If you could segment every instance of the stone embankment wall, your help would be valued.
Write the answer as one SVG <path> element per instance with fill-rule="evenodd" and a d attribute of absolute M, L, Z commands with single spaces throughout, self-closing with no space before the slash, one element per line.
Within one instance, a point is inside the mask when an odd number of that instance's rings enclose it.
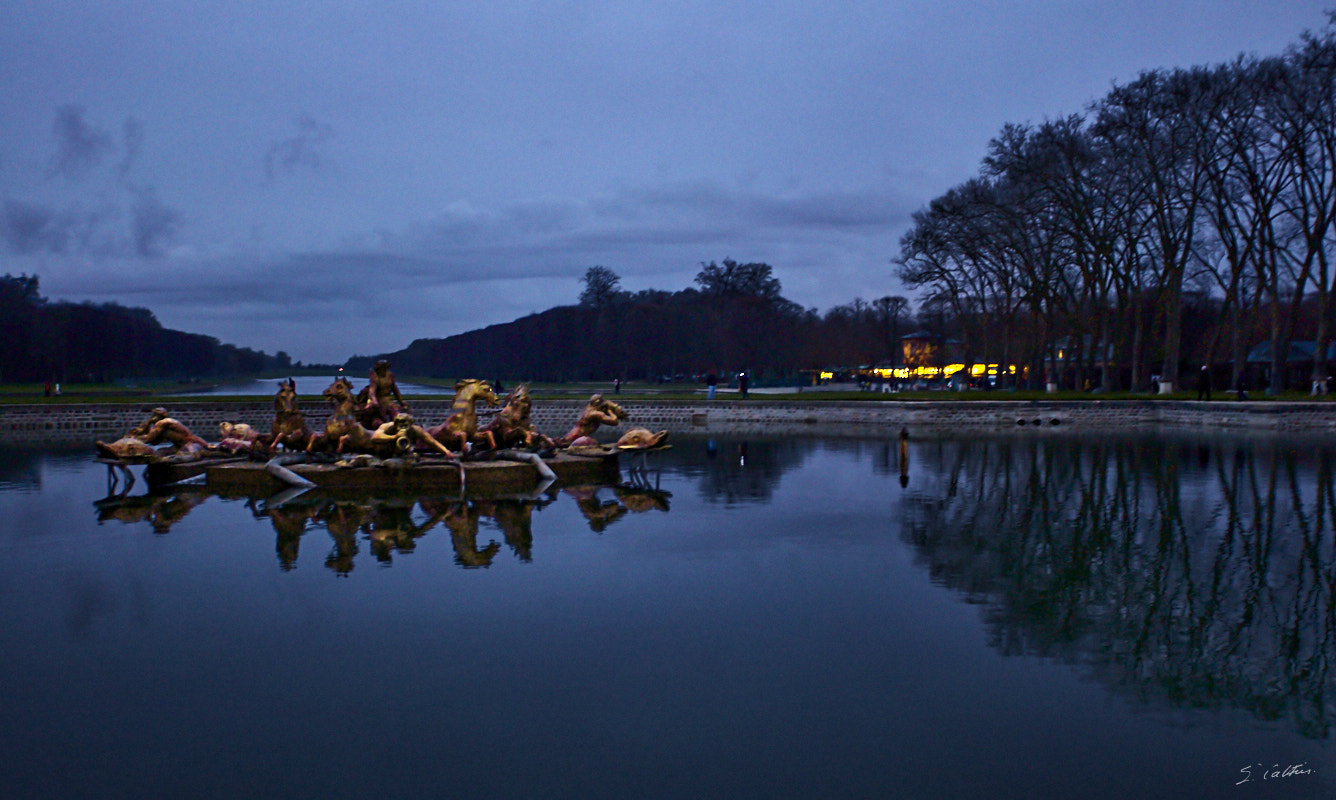
<path fill-rule="evenodd" d="M 633 402 L 624 404 L 632 419 L 621 428 L 640 427 L 682 433 L 746 434 L 751 435 L 805 433 L 827 436 L 887 436 L 906 428 L 915 433 L 1014 431 L 1018 432 L 1143 429 L 1336 432 L 1336 404 L 1324 402 L 1206 402 L 1137 400 L 1052 402 L 1038 401 L 868 401 L 851 403 L 725 400 L 690 404 Z M 35 404 L 0 406 L 0 445 L 81 444 L 114 439 L 144 420 L 150 407 L 143 404 Z M 215 439 L 219 421 L 246 422 L 267 432 L 274 416 L 271 399 L 248 402 L 183 401 L 169 405 L 169 413 L 206 439 Z M 533 412 L 534 423 L 545 433 L 555 436 L 567 432 L 583 407 L 582 401 L 538 401 Z M 449 401 L 416 401 L 411 405 L 415 418 L 429 426 L 440 422 L 449 414 Z M 301 404 L 308 421 L 314 428 L 323 428 L 329 407 L 317 400 Z M 484 423 L 492 412 L 479 412 Z"/>

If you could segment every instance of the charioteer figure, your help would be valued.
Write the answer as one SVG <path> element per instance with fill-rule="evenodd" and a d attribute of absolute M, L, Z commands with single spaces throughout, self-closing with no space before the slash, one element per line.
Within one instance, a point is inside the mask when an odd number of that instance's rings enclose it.
<path fill-rule="evenodd" d="M 393 420 L 398 414 L 407 412 L 409 408 L 407 402 L 402 398 L 388 360 L 382 359 L 376 362 L 369 374 L 369 384 L 364 390 L 363 417 L 366 422 L 373 425 Z"/>

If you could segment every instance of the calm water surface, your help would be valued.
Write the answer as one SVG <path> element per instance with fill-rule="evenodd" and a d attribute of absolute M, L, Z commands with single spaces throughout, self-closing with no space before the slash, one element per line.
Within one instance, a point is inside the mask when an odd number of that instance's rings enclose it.
<path fill-rule="evenodd" d="M 280 379 L 275 378 L 271 380 L 248 380 L 221 384 L 205 391 L 192 391 L 180 393 L 184 396 L 221 396 L 254 395 L 273 396 L 279 388 Z M 322 393 L 331 383 L 335 376 L 308 376 L 294 376 L 298 397 L 319 399 Z M 454 394 L 454 389 L 397 381 L 398 386 L 402 394 L 425 395 Z M 349 374 L 348 376 L 353 382 L 355 390 L 359 391 L 369 383 L 366 374 Z"/>
<path fill-rule="evenodd" d="M 0 452 L 0 797 L 507 797 L 1332 798 L 1336 767 L 1332 754 L 1336 484 L 1336 446 L 1307 439 L 1020 438 L 911 441 L 903 474 L 897 442 L 683 440 L 619 487 L 584 487 L 522 500 L 324 496 L 229 498 L 191 490 L 106 503 L 106 472 L 84 452 Z M 1293 764 L 1312 773 L 1264 777 Z"/>

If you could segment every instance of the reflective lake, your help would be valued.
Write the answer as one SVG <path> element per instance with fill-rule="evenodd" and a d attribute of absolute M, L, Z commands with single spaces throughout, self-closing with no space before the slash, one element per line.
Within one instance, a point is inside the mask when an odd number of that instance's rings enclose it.
<path fill-rule="evenodd" d="M 179 393 L 183 396 L 272 396 L 277 392 L 281 378 L 263 380 L 246 380 L 223 383 L 206 390 L 195 390 Z M 298 397 L 319 398 L 321 394 L 331 383 L 335 376 L 294 376 Z M 396 381 L 402 394 L 424 395 L 455 394 L 454 389 L 400 381 Z M 355 390 L 360 390 L 369 383 L 366 374 L 347 375 L 353 381 Z"/>
<path fill-rule="evenodd" d="M 506 797 L 1309 798 L 1334 796 L 1332 659 L 1336 656 L 1336 445 L 1310 438 L 1044 437 L 911 440 L 903 472 L 898 442 L 682 440 L 613 487 L 577 487 L 535 497 L 477 500 L 383 496 L 220 497 L 193 488 L 108 502 L 106 469 L 84 452 L 0 452 L 0 797 Z"/>

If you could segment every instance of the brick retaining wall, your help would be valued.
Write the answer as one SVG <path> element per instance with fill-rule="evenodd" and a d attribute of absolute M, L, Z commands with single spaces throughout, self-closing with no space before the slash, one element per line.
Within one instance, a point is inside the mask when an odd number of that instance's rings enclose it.
<path fill-rule="evenodd" d="M 1336 404 L 1325 402 L 1205 402 L 1136 400 L 1114 401 L 866 401 L 853 403 L 721 400 L 694 404 L 637 402 L 623 404 L 632 419 L 623 425 L 682 433 L 776 434 L 797 432 L 833 436 L 885 436 L 904 427 L 917 432 L 1147 429 L 1152 428 L 1310 432 L 1336 433 Z M 97 439 L 113 440 L 145 419 L 149 407 L 143 404 L 34 404 L 0 406 L 0 445 L 85 444 Z M 206 439 L 214 439 L 219 421 L 245 422 L 267 431 L 273 419 L 272 401 L 267 398 L 249 402 L 185 401 L 168 406 L 169 413 Z M 543 432 L 553 436 L 565 433 L 573 424 L 584 402 L 573 400 L 538 401 L 533 411 L 534 422 Z M 417 400 L 411 405 L 415 417 L 431 426 L 448 416 L 449 400 Z M 314 399 L 300 405 L 313 427 L 321 427 L 329 412 L 326 404 Z M 493 411 L 480 412 L 480 419 L 485 422 Z"/>

